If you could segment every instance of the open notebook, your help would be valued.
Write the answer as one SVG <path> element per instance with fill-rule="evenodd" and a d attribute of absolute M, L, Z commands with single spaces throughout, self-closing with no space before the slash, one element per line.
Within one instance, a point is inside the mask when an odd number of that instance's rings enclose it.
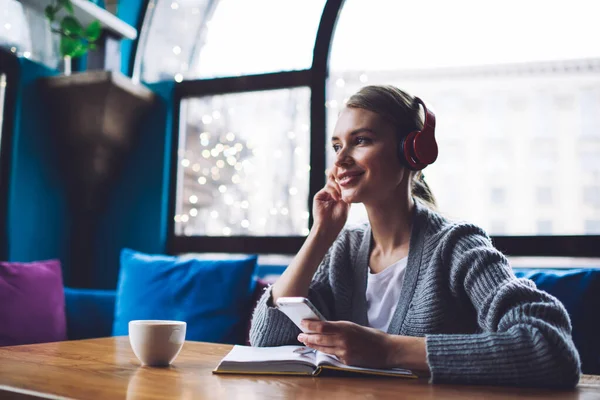
<path fill-rule="evenodd" d="M 271 374 L 294 375 L 309 375 L 316 376 L 328 370 L 343 371 L 354 373 L 412 378 L 417 378 L 410 370 L 396 368 L 392 369 L 375 369 L 350 366 L 343 364 L 335 357 L 317 351 L 303 354 L 293 352 L 302 346 L 256 347 L 252 347 L 236 345 L 221 361 L 212 373 L 235 374 Z"/>

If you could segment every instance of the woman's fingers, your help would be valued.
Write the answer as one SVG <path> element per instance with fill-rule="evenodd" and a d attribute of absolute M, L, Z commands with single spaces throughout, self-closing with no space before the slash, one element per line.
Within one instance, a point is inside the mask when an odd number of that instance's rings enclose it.
<path fill-rule="evenodd" d="M 312 348 L 315 348 L 312 346 L 331 347 L 335 347 L 339 346 L 340 342 L 338 335 L 320 334 L 310 334 L 302 333 L 298 335 L 298 341 L 299 341 Z"/>

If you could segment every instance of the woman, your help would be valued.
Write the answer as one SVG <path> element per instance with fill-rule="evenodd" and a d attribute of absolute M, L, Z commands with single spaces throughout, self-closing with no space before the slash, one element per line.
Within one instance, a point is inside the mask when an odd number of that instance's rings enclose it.
<path fill-rule="evenodd" d="M 433 139 L 434 117 L 417 98 L 391 86 L 367 86 L 352 96 L 339 116 L 332 141 L 337 157 L 325 187 L 315 195 L 313 203 L 314 224 L 302 248 L 276 283 L 266 290 L 254 313 L 250 335 L 253 346 L 275 346 L 299 343 L 338 357 L 346 364 L 379 368 L 400 367 L 429 372 L 433 382 L 573 387 L 578 382 L 580 373 L 579 356 L 572 342 L 570 320 L 562 304 L 555 298 L 537 289 L 531 281 L 516 278 L 506 258 L 495 248 L 484 230 L 471 224 L 450 222 L 435 211 L 435 201 L 419 170 L 436 159 L 438 149 Z M 283 313 L 273 307 L 277 298 L 286 296 L 307 296 L 329 322 L 303 321 L 311 334 L 302 333 Z M 363 202 L 370 221 L 363 226 L 344 229 L 350 203 Z M 420 138 L 421 152 L 429 153 L 429 161 L 418 160 L 410 145 L 414 131 L 428 129 L 429 138 Z M 424 129 L 420 114 L 420 103 L 424 107 L 428 127 Z"/>

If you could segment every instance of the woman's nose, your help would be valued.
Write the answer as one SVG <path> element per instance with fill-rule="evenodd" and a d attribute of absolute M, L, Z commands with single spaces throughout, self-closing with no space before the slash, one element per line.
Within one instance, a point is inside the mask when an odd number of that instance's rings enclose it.
<path fill-rule="evenodd" d="M 334 163 L 335 166 L 342 166 L 350 164 L 352 162 L 352 158 L 348 151 L 346 147 L 344 147 L 337 152 L 336 157 Z"/>

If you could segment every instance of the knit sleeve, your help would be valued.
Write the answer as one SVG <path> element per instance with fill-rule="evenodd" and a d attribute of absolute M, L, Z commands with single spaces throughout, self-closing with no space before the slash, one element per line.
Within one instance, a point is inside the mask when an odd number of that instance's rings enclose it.
<path fill-rule="evenodd" d="M 273 306 L 271 286 L 269 286 L 260 299 L 254 311 L 250 331 L 250 342 L 252 346 L 262 347 L 266 347 L 286 345 L 302 345 L 296 339 L 301 330 L 282 312 Z M 333 297 L 331 287 L 329 280 L 329 267 L 331 256 L 331 249 L 323 259 L 317 270 L 309 287 L 308 298 L 311 302 L 321 313 L 327 319 L 331 319 L 331 310 L 333 302 Z"/>
<path fill-rule="evenodd" d="M 451 290 L 456 294 L 462 292 L 471 302 L 476 312 L 481 333 L 456 335 L 430 335 L 426 337 L 427 355 L 433 382 L 445 382 L 475 384 L 533 386 L 573 387 L 577 384 L 580 374 L 580 359 L 572 341 L 570 319 L 564 307 L 555 297 L 537 289 L 532 281 L 516 278 L 506 258 L 494 248 L 486 233 L 474 225 L 461 225 L 448 234 L 444 252 L 444 264 L 449 265 Z"/>

